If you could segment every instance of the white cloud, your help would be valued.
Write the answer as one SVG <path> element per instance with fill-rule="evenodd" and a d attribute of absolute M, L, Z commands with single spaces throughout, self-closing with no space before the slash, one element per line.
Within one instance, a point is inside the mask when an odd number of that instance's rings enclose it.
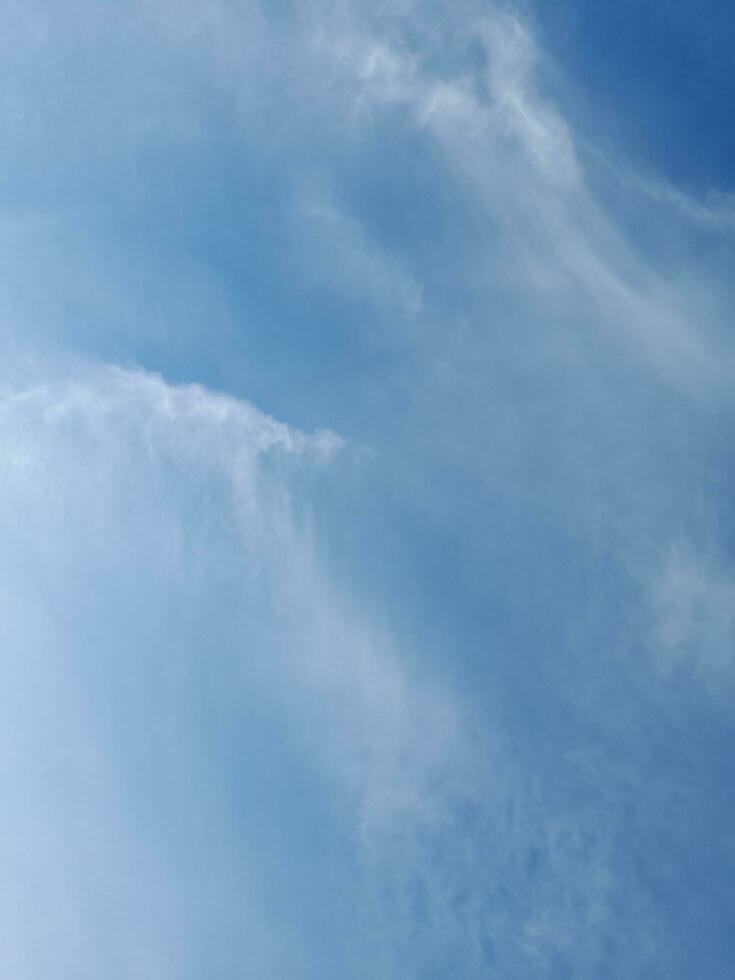
<path fill-rule="evenodd" d="M 67 746 L 74 759 L 59 761 L 46 743 L 20 739 L 9 779 L 25 768 L 30 794 L 42 799 L 39 834 L 51 841 L 40 859 L 21 853 L 16 873 L 55 874 L 73 909 L 69 928 L 58 897 L 47 911 L 56 933 L 73 932 L 81 945 L 63 963 L 77 977 L 95 926 L 91 908 L 100 889 L 129 863 L 156 880 L 156 904 L 170 907 L 165 943 L 181 950 L 170 867 L 141 853 L 133 832 L 116 826 L 116 761 L 85 750 L 101 736 L 79 703 L 89 605 L 110 618 L 133 651 L 142 630 L 142 677 L 149 652 L 167 677 L 179 650 L 155 647 L 164 637 L 139 622 L 174 607 L 200 657 L 221 624 L 216 614 L 196 624 L 201 599 L 234 591 L 240 600 L 227 610 L 242 629 L 243 701 L 265 711 L 286 706 L 304 745 L 303 765 L 323 770 L 343 807 L 344 825 L 356 840 L 407 953 L 385 973 L 408 978 L 435 962 L 438 949 L 462 948 L 470 975 L 485 976 L 492 961 L 506 976 L 564 953 L 576 963 L 599 962 L 615 897 L 612 848 L 618 811 L 594 758 L 580 784 L 603 802 L 565 812 L 565 802 L 531 785 L 533 765 L 504 743 L 494 715 L 471 723 L 460 700 L 425 666 L 415 669 L 395 632 L 365 614 L 360 599 L 332 581 L 293 499 L 292 468 L 326 459 L 340 443 L 332 434 L 303 435 L 238 400 L 136 371 L 93 368 L 8 389 L 0 400 L 0 523 L 7 547 L 0 563 L 2 582 L 16 582 L 9 601 L 8 700 L 22 706 L 13 716 L 49 715 L 47 742 Z M 271 19 L 255 4 L 166 4 L 149 10 L 165 55 L 206 75 L 242 124 L 241 145 L 260 167 L 300 168 L 304 146 L 331 165 L 343 150 L 356 156 L 374 125 L 395 122 L 441 161 L 443 178 L 457 193 L 456 227 L 478 247 L 458 260 L 451 286 L 480 295 L 501 283 L 501 300 L 535 318 L 546 343 L 496 362 L 503 309 L 479 302 L 444 318 L 431 308 L 431 272 L 405 271 L 370 228 L 327 194 L 296 195 L 295 236 L 315 277 L 390 316 L 426 317 L 427 330 L 410 336 L 436 373 L 412 379 L 427 397 L 406 397 L 410 439 L 431 444 L 432 461 L 457 460 L 462 471 L 519 496 L 542 485 L 545 503 L 565 507 L 600 552 L 637 551 L 629 529 L 647 528 L 671 470 L 659 462 L 657 432 L 639 440 L 648 400 L 615 425 L 596 372 L 585 373 L 576 401 L 532 362 L 557 353 L 604 363 L 622 357 L 629 372 L 706 402 L 731 375 L 732 359 L 711 334 L 697 297 L 660 264 L 640 252 L 591 190 L 574 133 L 560 111 L 539 92 L 537 43 L 518 19 L 491 8 L 484 17 L 452 15 L 482 50 L 481 62 L 445 55 L 443 31 L 427 32 L 418 6 L 383 4 L 374 16 L 346 5 L 300 5 L 295 21 Z M 693 654 L 713 678 L 732 639 L 731 575 L 678 552 L 656 578 L 654 640 L 675 659 Z M 183 141 L 205 130 L 202 110 L 176 89 L 146 83 L 119 106 L 124 147 L 167 132 L 171 103 L 182 112 L 175 127 Z M 112 856 L 78 897 L 64 848 L 84 852 L 70 825 L 104 826 Z M 106 784 L 98 805 L 79 800 L 53 824 L 41 770 L 44 765 Z M 151 935 L 133 922 L 116 936 L 116 949 L 140 948 L 152 972 L 181 976 Z M 172 743 L 172 769 L 192 720 L 181 697 L 159 708 Z M 7 955 L 34 977 L 54 975 L 35 934 L 24 940 Z M 41 697 L 19 667 L 27 647 L 42 674 L 48 647 L 56 659 Z M 268 922 L 261 925 L 262 975 L 292 976 L 276 959 Z M 99 119 L 85 151 L 112 152 L 116 115 Z M 515 470 L 494 454 L 504 416 Z M 476 578 L 487 573 L 489 533 L 477 534 Z M 628 932 L 641 940 L 656 914 L 648 909 Z M 13 841 L 28 813 L 22 807 L 9 813 Z M 119 900 L 135 919 L 134 894 L 124 890 Z M 659 425 L 671 403 L 658 403 L 651 427 Z M 114 596 L 132 592 L 122 619 Z M 51 623 L 34 633 L 41 606 Z M 657 189 L 649 195 L 692 209 Z M 89 958 L 99 976 L 101 951 Z M 452 534 L 465 517 L 451 514 Z"/>
<path fill-rule="evenodd" d="M 7 848 L 5 904 L 20 894 L 25 904 L 11 942 L 3 945 L 3 960 L 18 963 L 18 978 L 53 976 L 47 945 L 56 947 L 54 962 L 81 977 L 94 975 L 106 950 L 109 975 L 182 976 L 177 961 L 187 955 L 176 883 L 180 874 L 165 851 L 152 856 L 128 815 L 131 777 L 134 800 L 148 792 L 126 769 L 125 753 L 99 724 L 108 714 L 131 726 L 130 744 L 146 739 L 153 759 L 160 753 L 174 786 L 185 777 L 194 716 L 174 681 L 189 662 L 211 658 L 207 631 L 218 626 L 207 609 L 223 587 L 236 590 L 247 622 L 241 634 L 240 711 L 289 709 L 279 738 L 294 739 L 301 766 L 329 780 L 341 814 L 341 828 L 369 865 L 399 825 L 416 832 L 445 822 L 462 743 L 461 724 L 454 699 L 424 675 L 420 681 L 403 666 L 390 632 L 369 622 L 319 567 L 318 545 L 291 504 L 287 460 L 298 456 L 311 467 L 326 459 L 341 443 L 331 432 L 304 435 L 239 400 L 192 385 L 177 386 L 139 370 L 87 366 L 62 379 L 6 387 L 0 397 L 0 524 L 5 542 L 0 571 L 6 601 L 2 740 L 14 748 L 0 769 Z M 117 659 L 125 649 L 137 674 L 168 677 L 152 718 L 145 690 L 129 703 L 130 692 L 120 691 L 117 709 L 99 713 L 90 676 L 121 673 Z M 279 975 L 278 958 L 256 888 L 252 895 L 239 895 L 265 975 Z M 135 893 L 146 891 L 166 925 L 163 934 L 138 921 Z M 207 791 L 180 801 L 209 821 Z M 162 632 L 171 605 L 182 610 L 169 640 Z M 178 632 L 192 630 L 193 651 L 178 651 Z M 174 739 L 168 748 L 157 729 L 162 723 Z M 124 908 L 124 918 L 113 930 L 114 905 Z M 88 638 L 102 636 L 102 647 L 90 652 Z M 29 835 L 45 840 L 42 850 L 32 850 Z M 99 898 L 107 888 L 113 909 Z"/>
<path fill-rule="evenodd" d="M 222 654 L 210 649 L 209 630 L 220 630 L 218 594 L 235 590 L 243 617 L 230 609 L 229 638 L 239 647 L 236 704 L 244 716 L 256 709 L 277 720 L 277 734 L 303 776 L 329 785 L 336 831 L 350 841 L 364 912 L 378 928 L 390 975 L 417 976 L 430 959 L 462 949 L 469 976 L 484 975 L 488 943 L 507 966 L 519 955 L 533 959 L 572 944 L 571 909 L 587 901 L 594 916 L 605 901 L 605 849 L 586 870 L 576 822 L 542 833 L 542 799 L 519 775 L 493 717 L 473 719 L 463 702 L 392 630 L 364 615 L 357 598 L 327 575 L 303 503 L 293 507 L 288 460 L 321 466 L 340 442 L 330 433 L 307 436 L 274 420 L 247 403 L 194 386 L 175 386 L 142 371 L 89 366 L 59 379 L 7 387 L 0 399 L 0 524 L 7 547 L 0 563 L 0 583 L 15 586 L 5 618 L 12 626 L 3 650 L 8 710 L 0 732 L 15 741 L 1 771 L 8 841 L 15 850 L 6 885 L 22 877 L 28 906 L 5 956 L 20 963 L 18 977 L 51 978 L 54 969 L 43 950 L 53 942 L 56 961 L 83 977 L 93 975 L 104 955 L 118 972 L 179 978 L 188 951 L 180 853 L 163 839 L 154 850 L 130 811 L 154 791 L 125 759 L 149 759 L 156 781 L 170 782 L 175 806 L 191 813 L 174 821 L 212 823 L 212 792 L 185 757 L 196 750 L 195 715 L 177 678 Z M 292 927 L 285 909 L 275 929 L 253 857 L 241 855 L 253 880 L 231 895 L 227 881 L 218 881 L 218 902 L 238 901 L 262 976 L 277 976 L 288 966 L 277 937 Z M 121 654 L 140 681 L 118 692 L 118 707 L 98 710 L 95 672 L 123 677 Z M 140 922 L 135 895 L 142 889 L 149 895 L 163 934 Z M 537 891 L 524 898 L 528 846 L 541 856 Z M 27 850 L 25 798 L 34 800 L 33 833 L 45 840 L 42 851 Z M 211 773 L 209 779 L 250 780 L 251 761 L 241 758 L 230 775 Z M 129 731 L 121 747 L 100 722 L 115 717 Z M 91 841 L 99 862 L 80 874 L 76 868 Z M 425 918 L 404 905 L 416 891 L 425 895 Z M 210 850 L 237 854 L 237 840 L 216 840 Z M 47 875 L 65 898 L 41 895 Z M 269 828 L 258 827 L 254 839 L 267 849 Z M 152 692 L 139 685 L 157 676 L 162 678 Z M 116 907 L 124 912 L 114 929 L 109 923 Z M 34 735 L 30 719 L 45 719 Z M 106 888 L 112 908 L 99 898 Z"/>
<path fill-rule="evenodd" d="M 539 95 L 535 76 L 536 42 L 517 18 L 492 9 L 474 21 L 467 31 L 484 45 L 487 69 L 456 67 L 453 78 L 427 67 L 432 49 L 419 55 L 357 29 L 317 48 L 345 76 L 344 98 L 351 100 L 357 118 L 397 106 L 412 110 L 415 126 L 428 132 L 446 157 L 458 181 L 467 183 L 494 233 L 501 229 L 503 275 L 528 295 L 535 292 L 549 308 L 599 331 L 599 343 L 620 348 L 634 364 L 641 364 L 678 389 L 694 394 L 725 381 L 731 360 L 719 347 L 706 322 L 693 323 L 698 311 L 685 286 L 680 287 L 672 275 L 641 256 L 590 191 L 570 128 L 557 107 Z"/>

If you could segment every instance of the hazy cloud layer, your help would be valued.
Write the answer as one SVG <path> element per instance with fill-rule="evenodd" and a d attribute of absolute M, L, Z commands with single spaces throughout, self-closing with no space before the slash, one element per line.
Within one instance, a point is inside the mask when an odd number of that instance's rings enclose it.
<path fill-rule="evenodd" d="M 3 801 L 1 976 L 342 978 L 729 978 L 734 950 L 729 908 L 735 877 L 731 783 L 734 614 L 733 519 L 732 188 L 697 196 L 637 163 L 637 146 L 617 146 L 576 91 L 571 66 L 553 63 L 531 9 L 464 2 L 450 9 L 431 3 L 124 3 L 111 13 L 82 0 L 58 10 L 42 1 L 4 9 L 0 237 L 0 612 L 4 626 L 0 780 Z"/>

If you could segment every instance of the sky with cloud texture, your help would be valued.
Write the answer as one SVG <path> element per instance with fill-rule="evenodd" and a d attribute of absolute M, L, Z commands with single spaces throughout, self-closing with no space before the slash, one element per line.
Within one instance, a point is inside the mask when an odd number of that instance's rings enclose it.
<path fill-rule="evenodd" d="M 601 4 L 592 0 L 126 0 L 110 5 L 84 0 L 4 0 L 0 19 L 0 980 L 732 980 L 735 960 L 735 542 L 735 16 L 723 0 Z"/>

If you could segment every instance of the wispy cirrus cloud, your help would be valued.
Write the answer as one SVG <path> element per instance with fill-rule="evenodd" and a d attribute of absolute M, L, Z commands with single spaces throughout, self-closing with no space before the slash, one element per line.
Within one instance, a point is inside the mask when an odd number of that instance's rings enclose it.
<path fill-rule="evenodd" d="M 125 975 L 136 947 L 136 969 L 161 976 L 198 976 L 197 958 L 226 937 L 233 908 L 190 944 L 174 931 L 203 912 L 198 900 L 180 902 L 176 892 L 201 861 L 226 854 L 254 880 L 247 894 L 231 895 L 230 873 L 211 867 L 217 903 L 237 901 L 251 954 L 267 974 L 280 967 L 267 910 L 271 886 L 260 868 L 238 852 L 237 828 L 224 829 L 216 804 L 218 779 L 248 780 L 266 798 L 270 790 L 259 766 L 273 767 L 277 784 L 302 770 L 333 787 L 326 809 L 333 833 L 351 840 L 369 863 L 372 846 L 399 824 L 432 825 L 454 804 L 446 791 L 463 737 L 453 698 L 427 679 L 412 680 L 395 652 L 395 640 L 351 606 L 320 568 L 316 545 L 291 502 L 289 459 L 304 458 L 300 466 L 321 466 L 342 442 L 329 432 L 307 436 L 276 421 L 244 402 L 193 385 L 176 387 L 140 370 L 87 366 L 57 378 L 7 386 L 0 397 L 0 518 L 5 547 L 0 571 L 6 602 L 6 741 L 13 746 L 1 771 L 7 797 L 5 855 L 24 884 L 26 915 L 5 953 L 20 977 L 49 975 L 48 945 L 53 945 L 55 966 L 91 976 L 104 956 L 112 975 Z M 193 678 L 206 668 L 202 658 L 225 659 L 216 670 L 237 693 L 236 703 L 215 705 L 230 726 L 253 712 L 265 732 L 275 723 L 280 745 L 262 745 L 262 761 L 236 754 L 237 740 L 221 749 L 220 773 L 207 773 L 208 730 L 198 731 Z M 140 932 L 135 897 L 138 879 L 157 882 L 150 915 L 168 923 L 168 933 Z M 154 779 L 157 816 L 142 822 L 134 792 L 141 779 Z M 46 843 L 37 854 L 20 846 L 28 830 L 25 800 L 36 800 L 33 827 Z M 51 873 L 70 903 L 71 925 L 57 898 L 33 884 Z M 86 867 L 85 847 L 102 847 L 103 865 Z M 199 846 L 185 855 L 176 840 L 194 831 Z M 35 734 L 19 722 L 19 710 L 38 717 Z M 106 854 L 130 865 L 131 872 L 115 871 Z M 298 974 L 312 975 L 307 947 Z M 218 648 L 205 652 L 209 632 L 218 637 Z M 255 833 L 268 838 L 255 809 Z M 75 828 L 99 827 L 84 839 Z M 116 698 L 114 709 L 101 711 L 107 697 Z M 72 927 L 76 938 L 60 939 Z"/>
<path fill-rule="evenodd" d="M 182 977 L 248 971 L 262 977 L 503 977 L 720 975 L 729 933 L 719 925 L 728 884 L 730 803 L 722 789 L 730 731 L 719 713 L 730 689 L 732 557 L 727 548 L 731 350 L 726 289 L 681 220 L 728 237 L 727 215 L 594 153 L 553 94 L 543 44 L 520 14 L 469 2 L 449 11 L 409 3 L 268 5 L 224 2 L 124 4 L 110 22 L 82 1 L 61 15 L 42 4 L 9 8 L 4 167 L 9 197 L 0 220 L 5 367 L 0 406 L 0 579 L 6 587 L 8 742 L 19 732 L 5 772 L 13 803 L 6 811 L 12 877 L 29 880 L 7 957 L 18 976 L 149 974 Z M 83 829 L 98 826 L 100 859 L 88 872 Z M 32 810 L 43 849 L 32 853 L 22 830 Z M 47 357 L 44 371 L 20 366 L 31 343 Z M 135 901 L 149 879 L 153 898 L 142 914 Z M 355 467 L 351 435 L 371 445 Z M 98 363 L 155 365 L 161 375 Z"/>

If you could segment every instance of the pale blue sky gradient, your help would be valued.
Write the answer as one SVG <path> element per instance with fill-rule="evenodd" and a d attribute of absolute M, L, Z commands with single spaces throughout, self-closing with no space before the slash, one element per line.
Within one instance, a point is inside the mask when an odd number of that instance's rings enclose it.
<path fill-rule="evenodd" d="M 733 963 L 735 678 L 734 310 L 735 174 L 731 150 L 732 19 L 724 4 L 620 5 L 474 2 L 264 3 L 248 0 L 38 3 L 6 3 L 0 22 L 0 660 L 0 980 L 232 980 L 575 980 L 731 980 Z"/>

